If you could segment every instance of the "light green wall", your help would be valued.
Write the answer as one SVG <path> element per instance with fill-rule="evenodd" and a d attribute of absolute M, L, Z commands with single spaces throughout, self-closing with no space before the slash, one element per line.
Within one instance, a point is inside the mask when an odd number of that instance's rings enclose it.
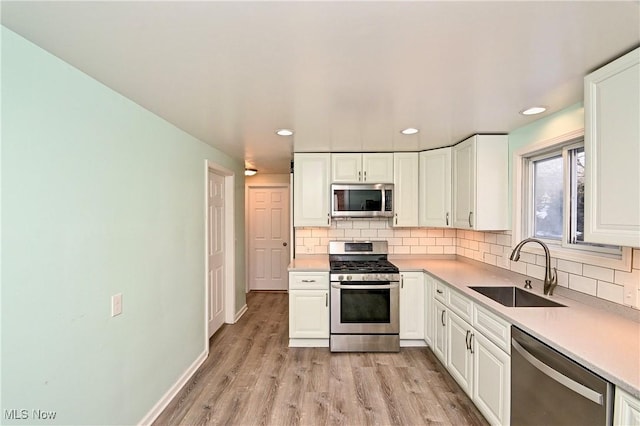
<path fill-rule="evenodd" d="M 548 116 L 512 131 L 509 135 L 510 155 L 519 148 L 534 142 L 546 140 L 568 133 L 575 130 L 584 128 L 584 111 L 582 103 L 577 103 Z"/>
<path fill-rule="evenodd" d="M 206 158 L 236 172 L 235 209 L 237 218 L 244 218 L 244 193 L 243 164 L 192 137 L 3 27 L 2 32 L 2 267 L 1 310 L 2 416 L 7 409 L 56 410 L 56 424 L 137 424 L 204 349 L 204 164 Z M 236 313 L 245 303 L 244 221 L 236 219 Z M 110 318 L 110 296 L 122 292 L 124 314 Z M 31 421 L 0 421 L 19 424 L 44 423 Z"/>
<path fill-rule="evenodd" d="M 513 188 L 513 156 L 514 152 L 526 145 L 560 136 L 576 130 L 584 128 L 584 109 L 582 103 L 577 103 L 548 116 L 535 121 L 527 125 L 514 130 L 509 135 L 509 194 L 510 206 L 512 206 Z"/>

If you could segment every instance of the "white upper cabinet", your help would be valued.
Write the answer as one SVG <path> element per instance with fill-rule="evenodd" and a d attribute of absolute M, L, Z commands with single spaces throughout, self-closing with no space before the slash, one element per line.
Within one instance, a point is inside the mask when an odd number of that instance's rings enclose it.
<path fill-rule="evenodd" d="M 419 154 L 416 152 L 393 153 L 394 165 L 394 209 L 393 226 L 402 227 L 414 227 L 418 226 L 418 209 L 419 179 Z"/>
<path fill-rule="evenodd" d="M 451 213 L 451 147 L 421 152 L 419 156 L 419 225 L 423 227 L 450 227 L 452 222 Z"/>
<path fill-rule="evenodd" d="M 453 179 L 453 227 L 463 229 L 486 230 L 509 230 L 508 179 L 508 135 L 475 135 L 456 145 L 452 149 Z"/>
<path fill-rule="evenodd" d="M 331 155 L 331 181 L 334 183 L 392 183 L 394 178 L 393 169 L 393 153 L 335 153 Z"/>
<path fill-rule="evenodd" d="M 584 240 L 588 242 L 636 247 L 640 247 L 640 146 L 640 47 L 585 77 L 584 85 L 585 129 L 585 203 Z"/>
<path fill-rule="evenodd" d="M 295 227 L 311 226 L 318 227 L 330 227 L 330 209 L 329 205 L 330 193 L 330 179 L 329 172 L 331 157 L 330 153 L 295 153 L 294 158 L 294 215 L 293 222 Z"/>

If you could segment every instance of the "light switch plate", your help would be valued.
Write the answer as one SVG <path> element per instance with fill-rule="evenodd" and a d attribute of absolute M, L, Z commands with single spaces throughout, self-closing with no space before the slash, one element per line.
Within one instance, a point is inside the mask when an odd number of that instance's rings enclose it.
<path fill-rule="evenodd" d="M 122 312 L 122 293 L 118 293 L 118 294 L 112 296 L 111 301 L 111 316 L 114 317 L 121 314 Z"/>

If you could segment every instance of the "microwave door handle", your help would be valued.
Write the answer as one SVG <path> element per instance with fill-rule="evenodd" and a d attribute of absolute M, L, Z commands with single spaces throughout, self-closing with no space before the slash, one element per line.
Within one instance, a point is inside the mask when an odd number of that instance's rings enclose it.
<path fill-rule="evenodd" d="M 388 285 L 345 285 L 332 283 L 330 287 L 337 289 L 358 289 L 365 290 L 388 289 L 394 289 L 399 287 L 399 283 L 392 283 Z"/>
<path fill-rule="evenodd" d="M 541 361 L 530 353 L 515 340 L 512 337 L 512 347 L 527 361 L 535 368 L 560 384 L 599 405 L 603 405 L 603 395 L 577 382 L 554 369 Z"/>

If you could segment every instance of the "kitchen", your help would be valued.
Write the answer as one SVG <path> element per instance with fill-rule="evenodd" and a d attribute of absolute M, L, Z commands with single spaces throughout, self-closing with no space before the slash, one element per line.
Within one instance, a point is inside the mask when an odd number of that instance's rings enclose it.
<path fill-rule="evenodd" d="M 205 87 L 195 83 L 212 65 L 196 66 L 198 57 L 220 58 L 180 49 L 179 31 L 154 41 L 151 28 L 181 16 L 177 5 L 156 6 L 153 12 L 141 5 L 111 9 L 106 5 L 3 5 L 3 75 L 3 407 L 10 409 L 22 404 L 57 409 L 62 423 L 136 423 L 209 352 L 203 335 L 205 262 L 203 258 L 203 159 L 209 159 L 237 176 L 233 201 L 240 218 L 244 209 L 243 168 L 255 168 L 264 176 L 288 173 L 292 153 L 379 152 L 418 153 L 456 144 L 473 134 L 509 134 L 509 169 L 520 167 L 510 158 L 525 146 L 584 129 L 585 106 L 582 102 L 583 77 L 638 46 L 636 2 L 623 3 L 568 18 L 572 6 L 568 2 L 546 17 L 544 8 L 524 9 L 532 25 L 548 26 L 547 43 L 530 57 L 534 71 L 523 65 L 514 70 L 520 80 L 488 69 L 494 61 L 503 71 L 518 64 L 508 43 L 497 45 L 477 34 L 475 52 L 500 51 L 508 60 L 471 53 L 457 55 L 472 38 L 452 39 L 448 48 L 442 40 L 453 35 L 431 18 L 416 40 L 429 39 L 429 30 L 443 29 L 431 56 L 458 66 L 447 68 L 430 61 L 397 65 L 408 53 L 410 34 L 402 32 L 430 15 L 381 4 L 354 18 L 357 5 L 348 6 L 338 19 L 329 13 L 302 12 L 298 22 L 288 21 L 295 33 L 316 21 L 333 23 L 335 32 L 352 27 L 354 40 L 370 40 L 383 27 L 381 15 L 393 17 L 397 51 L 387 51 L 385 39 L 372 41 L 386 61 L 351 62 L 345 52 L 374 53 L 345 42 L 338 64 L 320 61 L 332 37 L 304 39 L 315 53 L 296 65 L 348 72 L 352 63 L 359 75 L 334 87 L 310 85 L 299 93 L 297 119 L 285 114 L 266 120 L 259 137 L 234 133 L 245 126 L 243 118 L 277 111 L 277 93 L 293 97 L 292 91 L 257 90 L 265 81 L 258 78 L 251 86 L 240 68 L 270 70 L 291 83 L 305 74 L 328 79 L 306 68 L 294 77 L 267 60 L 293 50 L 265 22 L 277 22 L 285 4 L 271 5 L 264 21 L 253 22 L 240 8 L 212 16 L 200 12 L 190 16 L 193 32 L 207 25 L 225 29 L 225 22 L 243 22 L 221 40 L 246 40 L 232 47 L 260 52 L 252 63 L 228 59 L 215 76 L 230 86 L 211 85 L 229 107 L 220 109 L 215 96 L 200 97 Z M 302 227 L 292 242 L 297 253 L 326 255 L 329 239 L 387 239 L 390 255 L 454 255 L 504 267 L 509 260 L 504 251 L 515 247 L 514 230 L 479 230 L 436 226 L 396 228 L 385 220 L 331 220 L 330 226 Z M 639 280 L 632 248 L 628 270 L 579 261 L 557 259 L 559 287 L 578 287 L 583 293 L 633 309 L 624 292 Z M 516 31 L 524 23 L 510 5 L 452 5 L 459 19 L 445 19 L 447 25 L 470 24 L 477 20 L 502 19 L 520 47 L 532 42 L 533 28 Z M 236 290 L 231 304 L 235 315 L 245 306 L 245 227 L 240 219 L 233 224 Z M 439 99 L 437 106 L 398 107 L 397 111 L 362 89 L 372 85 L 398 93 L 397 105 L 415 105 L 416 94 L 403 81 L 429 83 L 419 99 Z M 588 58 L 553 47 L 561 25 L 596 53 Z M 537 258 L 524 254 L 519 262 L 510 262 L 510 270 L 532 277 L 535 288 L 545 273 Z M 536 82 L 536 77 L 557 75 L 564 69 L 573 69 L 572 91 L 558 81 Z M 162 98 L 171 91 L 177 110 L 172 120 L 167 106 L 152 106 L 145 97 Z M 545 103 L 551 110 L 539 118 L 517 114 L 530 104 Z M 123 315 L 109 317 L 109 299 L 116 293 L 123 294 Z M 36 336 L 50 349 L 46 366 L 37 360 L 38 347 L 25 336 Z M 294 138 L 281 139 L 272 132 L 278 126 L 294 128 Z M 243 39 L 239 29 L 255 27 L 265 36 Z M 216 128 L 216 148 L 202 142 L 210 126 Z M 243 150 L 254 139 L 263 139 L 266 151 Z M 431 67 L 441 72 L 436 79 L 416 79 Z M 508 208 L 518 198 L 510 175 Z M 421 132 L 404 136 L 398 131 L 413 125 Z M 133 83 L 118 82 L 117 75 L 141 78 Z M 220 50 L 219 57 L 241 59 L 233 52 Z M 492 77 L 507 88 L 495 96 L 498 84 L 489 85 Z M 220 37 L 202 37 L 222 49 Z M 152 13 L 159 13 L 152 21 L 133 17 Z M 446 73 L 463 78 L 455 84 L 445 79 Z M 207 111 L 217 119 L 213 126 L 201 111 Z M 279 164 L 270 169 L 269 160 L 277 153 Z M 263 42 L 273 43 L 271 48 L 255 50 Z M 413 8 L 446 7 L 424 3 Z M 180 51 L 188 55 L 172 61 L 171 57 Z M 513 98 L 519 88 L 529 96 Z M 74 25 L 86 19 L 83 32 Z M 241 114 L 236 105 L 251 105 Z M 180 80 L 180 70 L 191 72 Z M 56 45 L 56 32 L 64 39 Z M 259 106 L 265 99 L 272 108 Z M 133 38 L 125 29 L 136 29 Z M 95 374 L 92 384 L 84 379 Z"/>

